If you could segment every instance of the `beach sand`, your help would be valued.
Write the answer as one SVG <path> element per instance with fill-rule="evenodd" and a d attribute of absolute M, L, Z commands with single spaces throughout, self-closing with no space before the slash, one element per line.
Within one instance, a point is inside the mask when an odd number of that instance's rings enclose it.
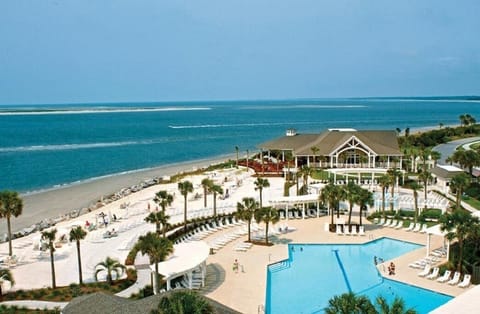
<path fill-rule="evenodd" d="M 123 189 L 140 183 L 146 180 L 157 177 L 170 176 L 178 173 L 191 171 L 226 161 L 235 157 L 230 155 L 226 155 L 210 159 L 194 161 L 163 166 L 155 168 L 97 179 L 37 193 L 22 195 L 24 206 L 22 215 L 12 219 L 12 232 L 16 232 L 29 227 L 45 219 L 52 218 L 67 214 L 73 211 L 87 207 L 94 204 L 104 196 L 108 196 Z M 0 222 L 0 234 L 6 233 L 7 227 L 5 222 Z"/>

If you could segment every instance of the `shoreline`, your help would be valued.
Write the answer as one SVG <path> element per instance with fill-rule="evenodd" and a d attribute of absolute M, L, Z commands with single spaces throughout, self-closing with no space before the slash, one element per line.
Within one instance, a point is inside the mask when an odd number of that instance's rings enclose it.
<path fill-rule="evenodd" d="M 192 171 L 227 161 L 235 157 L 231 153 L 210 158 L 166 165 L 152 168 L 96 178 L 88 179 L 84 181 L 63 186 L 29 193 L 21 194 L 24 205 L 22 215 L 12 219 L 12 233 L 16 233 L 32 226 L 46 220 L 59 218 L 70 214 L 76 211 L 80 212 L 80 215 L 84 214 L 88 208 L 94 205 L 105 197 L 112 195 L 122 190 L 152 179 L 167 176 L 171 176 L 179 173 Z M 7 233 L 6 223 L 0 223 L 0 234 Z"/>
<path fill-rule="evenodd" d="M 231 159 L 235 159 L 236 154 L 227 154 L 204 159 L 169 164 L 157 167 L 151 168 L 127 171 L 123 173 L 108 175 L 94 178 L 90 178 L 83 181 L 71 183 L 64 185 L 20 194 L 24 202 L 23 212 L 19 217 L 12 219 L 12 233 L 16 233 L 46 220 L 54 220 L 78 211 L 81 215 L 86 213 L 86 209 L 90 208 L 106 197 L 146 181 L 165 176 L 171 176 L 182 172 L 186 172 L 210 166 L 211 165 L 221 163 Z M 410 129 L 410 134 L 416 134 L 440 128 L 437 126 L 425 126 L 423 127 L 415 127 Z M 6 233 L 6 224 L 0 222 L 0 234 Z M 455 127 L 459 125 L 446 125 L 442 127 Z"/>

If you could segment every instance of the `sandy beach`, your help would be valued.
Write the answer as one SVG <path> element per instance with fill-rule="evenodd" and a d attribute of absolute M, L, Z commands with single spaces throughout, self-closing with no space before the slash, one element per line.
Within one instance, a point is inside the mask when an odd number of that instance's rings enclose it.
<path fill-rule="evenodd" d="M 107 177 L 97 179 L 37 193 L 22 195 L 24 203 L 24 207 L 22 215 L 16 218 L 12 219 L 12 231 L 16 232 L 29 227 L 45 219 L 58 217 L 94 204 L 104 196 L 110 195 L 123 189 L 153 178 L 173 175 L 182 172 L 187 172 L 223 162 L 235 157 L 231 155 L 224 155 L 210 159 L 187 162 L 163 166 L 146 170 Z M 0 234 L 6 233 L 6 222 L 0 222 Z"/>

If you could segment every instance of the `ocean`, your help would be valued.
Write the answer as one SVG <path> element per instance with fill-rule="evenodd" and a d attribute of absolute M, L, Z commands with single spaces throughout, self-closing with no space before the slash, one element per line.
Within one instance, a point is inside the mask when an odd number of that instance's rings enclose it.
<path fill-rule="evenodd" d="M 480 120 L 480 101 L 445 98 L 422 99 L 368 98 L 364 99 L 307 99 L 303 100 L 190 102 L 39 105 L 0 106 L 0 190 L 11 189 L 23 193 L 54 188 L 97 178 L 177 163 L 234 154 L 237 145 L 241 155 L 246 155 L 247 148 L 252 153 L 258 151 L 257 145 L 270 139 L 283 136 L 287 128 L 295 128 L 300 133 L 315 133 L 329 128 L 384 129 L 414 129 L 424 127 L 439 127 L 440 123 L 444 125 L 459 125 L 459 115 L 468 113 Z"/>

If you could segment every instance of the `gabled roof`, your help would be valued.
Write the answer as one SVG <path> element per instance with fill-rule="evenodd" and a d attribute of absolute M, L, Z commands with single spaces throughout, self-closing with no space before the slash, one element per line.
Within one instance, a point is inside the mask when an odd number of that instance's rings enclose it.
<path fill-rule="evenodd" d="M 259 147 L 266 150 L 292 150 L 298 156 L 313 156 L 311 148 L 315 146 L 319 149 L 317 155 L 329 155 L 346 142 L 353 137 L 371 149 L 378 155 L 402 155 L 398 145 L 397 135 L 395 131 L 380 131 L 374 130 L 358 131 L 350 130 L 328 130 L 318 134 L 299 134 L 292 136 L 285 136 L 260 144 Z"/>

